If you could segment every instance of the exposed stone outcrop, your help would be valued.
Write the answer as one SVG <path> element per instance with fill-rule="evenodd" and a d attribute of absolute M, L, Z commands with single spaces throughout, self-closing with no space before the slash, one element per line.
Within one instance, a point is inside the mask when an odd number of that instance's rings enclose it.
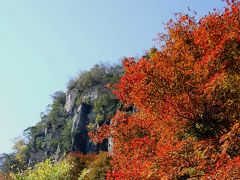
<path fill-rule="evenodd" d="M 0 154 L 0 167 L 1 169 L 3 164 L 4 158 L 3 154 Z"/>
<path fill-rule="evenodd" d="M 90 105 L 83 103 L 80 106 L 79 110 L 81 110 L 74 116 L 73 120 L 72 133 L 72 151 L 80 151 L 83 153 L 87 153 L 86 145 L 89 140 L 88 135 L 87 126 L 89 122 L 88 115 L 90 112 L 92 108 L 91 105 Z"/>
<path fill-rule="evenodd" d="M 27 146 L 26 159 L 24 163 L 30 167 L 34 167 L 36 163 L 42 162 L 47 159 L 50 159 L 54 161 L 58 161 L 64 158 L 70 151 L 75 151 L 86 154 L 89 153 L 97 153 L 100 151 L 111 151 L 113 143 L 112 139 L 106 140 L 101 144 L 96 144 L 92 142 L 88 135 L 89 129 L 96 130 L 102 125 L 110 123 L 110 119 L 116 112 L 119 107 L 119 103 L 113 94 L 111 94 L 110 90 L 105 87 L 107 83 L 114 83 L 122 73 L 122 69 L 118 66 L 114 67 L 106 67 L 97 65 L 88 72 L 85 72 L 75 79 L 71 81 L 67 88 L 67 92 L 59 91 L 55 92 L 52 96 L 53 100 L 52 104 L 48 105 L 45 111 L 41 113 L 40 120 L 37 124 L 24 130 L 24 133 L 29 137 L 26 143 Z M 0 155 L 0 167 L 1 169 L 2 158 Z M 13 152 L 12 157 L 16 156 Z"/>
<path fill-rule="evenodd" d="M 101 145 L 94 144 L 89 138 L 88 135 L 88 131 L 87 126 L 89 123 L 90 119 L 95 119 L 97 115 L 93 112 L 93 108 L 94 100 L 98 98 L 99 92 L 99 87 L 95 87 L 89 91 L 83 93 L 82 100 L 83 103 L 78 107 L 77 112 L 74 116 L 73 121 L 71 133 L 72 133 L 72 151 L 79 151 L 83 153 L 90 153 L 99 152 L 100 150 L 107 151 L 108 147 L 107 146 L 107 141 L 106 141 Z"/>
<path fill-rule="evenodd" d="M 62 157 L 63 155 L 63 151 L 60 144 L 58 144 L 57 150 L 56 150 L 54 158 L 55 161 L 59 161 Z"/>
<path fill-rule="evenodd" d="M 94 100 L 97 99 L 100 92 L 99 89 L 101 87 L 96 87 L 98 86 L 94 87 L 90 90 L 88 90 L 84 92 L 83 91 L 82 98 L 82 102 L 89 103 L 93 103 Z"/>
<path fill-rule="evenodd" d="M 107 149 L 108 147 L 107 151 L 111 153 L 113 149 L 113 139 L 114 138 L 110 137 L 108 139 L 108 145 Z"/>
<path fill-rule="evenodd" d="M 66 102 L 65 107 L 64 107 L 66 112 L 69 113 L 72 109 L 74 105 L 74 103 L 76 99 L 78 91 L 77 89 L 74 89 L 66 93 Z"/>
<path fill-rule="evenodd" d="M 34 151 L 30 153 L 30 157 L 28 162 L 28 166 L 30 167 L 39 162 L 41 162 L 46 159 L 48 158 L 48 152 L 43 150 L 37 150 L 39 151 Z"/>
<path fill-rule="evenodd" d="M 54 123 L 50 121 L 46 121 L 43 125 L 43 129 L 37 134 L 35 136 L 32 149 L 30 149 L 29 157 L 29 161 L 28 165 L 32 166 L 36 163 L 41 162 L 48 158 L 52 158 L 55 162 L 62 158 L 66 152 L 63 147 L 63 144 L 59 143 L 59 138 L 61 138 L 64 129 L 67 125 L 68 121 L 72 120 L 70 147 L 67 152 L 71 151 L 85 153 L 83 154 L 92 153 L 97 153 L 100 151 L 106 151 L 112 149 L 112 139 L 106 140 L 101 144 L 94 144 L 88 136 L 88 127 L 89 123 L 93 123 L 96 128 L 100 126 L 96 121 L 96 115 L 93 111 L 94 106 L 94 102 L 100 95 L 102 91 L 100 86 L 95 86 L 90 89 L 83 92 L 84 93 L 78 94 L 78 89 L 74 89 L 66 93 L 66 101 L 64 105 L 64 109 L 66 113 L 66 118 Z M 75 102 L 77 98 L 81 99 L 81 103 L 78 107 Z M 39 140 L 43 143 L 39 145 Z M 56 141 L 59 144 L 55 144 Z"/>

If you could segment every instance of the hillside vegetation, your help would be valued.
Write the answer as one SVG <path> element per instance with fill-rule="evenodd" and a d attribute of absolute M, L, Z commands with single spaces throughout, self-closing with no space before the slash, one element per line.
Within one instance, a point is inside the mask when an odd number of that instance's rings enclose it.
<path fill-rule="evenodd" d="M 216 10 L 198 20 L 193 16 L 186 14 L 178 14 L 166 24 L 166 34 L 158 34 L 159 47 L 150 49 L 142 58 L 123 58 L 123 67 L 119 66 L 108 67 L 101 65 L 97 65 L 87 72 L 83 73 L 69 83 L 67 92 L 57 92 L 53 97 L 53 102 L 48 111 L 41 116 L 41 120 L 37 125 L 26 130 L 27 140 L 23 139 L 18 140 L 14 146 L 15 153 L 3 155 L 2 171 L 10 174 L 13 179 L 76 179 L 92 180 L 107 179 L 173 179 L 178 180 L 193 179 L 240 179 L 240 2 L 236 0 L 226 1 L 226 6 L 223 11 Z"/>
<path fill-rule="evenodd" d="M 77 171 L 73 178 L 80 176 L 81 171 L 90 166 L 89 162 L 85 162 L 88 158 L 86 154 L 90 154 L 92 162 L 91 167 L 98 161 L 98 158 L 94 158 L 98 152 L 111 150 L 111 141 L 107 139 L 102 143 L 94 144 L 88 136 L 88 132 L 92 131 L 105 124 L 106 125 L 110 123 L 110 120 L 119 108 L 121 108 L 121 104 L 106 86 L 109 83 L 116 83 L 123 73 L 122 66 L 117 65 L 109 66 L 101 64 L 102 65 L 95 65 L 91 70 L 81 73 L 68 83 L 67 92 L 57 91 L 52 95 L 53 103 L 47 106 L 47 110 L 41 113 L 41 120 L 34 126 L 27 128 L 24 132 L 24 137 L 17 138 L 13 147 L 14 152 L 10 154 L 5 154 L 1 155 L 1 171 L 8 174 L 9 172 L 16 179 L 36 179 L 41 175 L 42 179 L 56 179 L 60 178 L 68 179 L 73 177 L 69 171 L 73 169 L 72 165 L 76 161 Z"/>

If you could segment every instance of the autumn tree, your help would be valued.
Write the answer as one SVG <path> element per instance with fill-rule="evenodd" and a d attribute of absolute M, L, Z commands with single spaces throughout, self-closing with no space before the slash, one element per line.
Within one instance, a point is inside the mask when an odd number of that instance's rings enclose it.
<path fill-rule="evenodd" d="M 111 125 L 98 130 L 93 137 L 96 141 L 101 141 L 108 136 L 112 136 L 114 142 L 111 165 L 113 170 L 107 174 L 109 179 L 127 179 L 131 178 L 142 179 L 181 179 L 205 177 L 235 177 L 240 178 L 239 158 L 240 140 L 239 136 L 240 90 L 240 2 L 236 0 L 226 1 L 227 5 L 222 12 L 217 10 L 198 20 L 186 14 L 178 14 L 175 20 L 170 20 L 166 27 L 167 33 L 158 35 L 159 48 L 155 51 L 150 50 L 149 55 L 139 59 L 131 58 L 124 58 L 123 63 L 125 74 L 113 88 L 114 94 L 128 107 L 133 107 L 137 110 L 131 112 L 119 111 L 112 120 Z"/>

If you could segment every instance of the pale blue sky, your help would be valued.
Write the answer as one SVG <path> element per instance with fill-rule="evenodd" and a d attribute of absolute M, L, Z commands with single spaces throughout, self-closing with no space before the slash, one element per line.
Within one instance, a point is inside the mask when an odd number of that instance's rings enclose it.
<path fill-rule="evenodd" d="M 223 4 L 221 0 L 128 0 L 43 0 L 39 1 L 31 0 L 0 0 L 0 81 L 1 85 L 0 92 L 0 153 L 9 152 L 14 138 L 22 134 L 23 130 L 39 121 L 39 115 L 51 101 L 50 95 L 59 90 L 64 90 L 69 79 L 81 71 L 90 69 L 93 65 L 100 62 L 118 63 L 123 56 L 139 56 L 154 44 L 153 39 L 158 32 L 163 32 L 163 22 L 167 22 L 171 18 L 173 18 L 175 12 L 186 12 L 188 7 L 197 11 L 199 16 L 206 14 L 214 8 L 222 8 Z"/>

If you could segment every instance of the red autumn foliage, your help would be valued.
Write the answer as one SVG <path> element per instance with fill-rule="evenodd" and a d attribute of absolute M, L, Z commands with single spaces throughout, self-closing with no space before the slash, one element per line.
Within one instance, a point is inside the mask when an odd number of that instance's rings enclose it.
<path fill-rule="evenodd" d="M 131 58 L 124 58 L 123 63 L 125 73 L 113 90 L 114 94 L 127 106 L 134 106 L 137 110 L 131 113 L 127 112 L 118 112 L 113 119 L 109 127 L 103 127 L 103 131 L 97 132 L 98 136 L 91 135 L 95 141 L 101 141 L 106 137 L 111 136 L 114 142 L 111 165 L 113 170 L 107 174 L 108 179 L 185 179 L 189 178 L 216 179 L 240 178 L 239 162 L 240 140 L 239 134 L 240 106 L 240 2 L 236 0 L 227 1 L 227 6 L 223 12 L 217 11 L 211 13 L 197 21 L 192 17 L 180 13 L 175 21 L 170 20 L 166 28 L 168 33 L 159 35 L 160 46 L 159 50 L 152 52 L 138 60 Z"/>

